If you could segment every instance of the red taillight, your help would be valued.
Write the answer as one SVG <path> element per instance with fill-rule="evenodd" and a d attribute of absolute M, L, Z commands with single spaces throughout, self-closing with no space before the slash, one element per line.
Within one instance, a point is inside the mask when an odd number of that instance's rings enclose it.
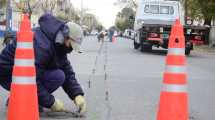
<path fill-rule="evenodd" d="M 201 36 L 195 36 L 194 39 L 199 40 L 201 40 Z"/>

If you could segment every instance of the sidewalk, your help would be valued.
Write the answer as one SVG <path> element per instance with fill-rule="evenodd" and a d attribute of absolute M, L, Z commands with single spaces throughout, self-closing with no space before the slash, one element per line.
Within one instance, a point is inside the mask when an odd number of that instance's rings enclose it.
<path fill-rule="evenodd" d="M 194 51 L 200 52 L 203 53 L 215 54 L 215 47 L 210 48 L 208 45 L 202 45 L 200 46 L 194 46 Z"/>

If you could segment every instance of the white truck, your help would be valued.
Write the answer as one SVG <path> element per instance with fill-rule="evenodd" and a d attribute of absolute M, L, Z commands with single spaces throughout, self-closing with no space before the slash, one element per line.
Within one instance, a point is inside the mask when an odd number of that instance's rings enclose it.
<path fill-rule="evenodd" d="M 191 50 L 193 50 L 193 44 L 191 39 L 193 39 L 197 37 L 195 36 L 199 36 L 203 39 L 204 36 L 201 36 L 199 32 L 200 32 L 206 28 L 202 27 L 198 27 L 189 25 L 185 25 L 185 22 L 184 9 L 180 1 L 160 0 L 139 0 L 138 5 L 138 6 L 135 18 L 134 28 L 136 35 L 135 34 L 134 44 L 134 48 L 136 49 L 140 48 L 142 52 L 145 51 L 150 51 L 152 50 L 152 46 L 161 47 L 167 49 L 168 49 L 168 41 L 171 29 L 172 24 L 174 23 L 176 19 L 179 19 L 182 25 L 184 25 L 184 29 L 186 45 L 185 54 L 189 55 Z"/>

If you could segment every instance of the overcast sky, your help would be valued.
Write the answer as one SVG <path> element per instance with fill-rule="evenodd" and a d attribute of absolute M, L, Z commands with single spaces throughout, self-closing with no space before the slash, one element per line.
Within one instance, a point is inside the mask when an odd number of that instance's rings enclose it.
<path fill-rule="evenodd" d="M 98 17 L 100 22 L 107 28 L 113 25 L 114 25 L 115 18 L 117 13 L 119 10 L 119 8 L 118 7 L 113 5 L 113 3 L 117 0 L 83 0 L 83 4 L 84 8 L 86 8 L 90 9 L 89 13 L 93 13 L 94 14 Z M 71 1 L 73 4 L 75 8 L 79 8 L 80 10 L 81 6 L 81 0 L 71 0 Z"/>

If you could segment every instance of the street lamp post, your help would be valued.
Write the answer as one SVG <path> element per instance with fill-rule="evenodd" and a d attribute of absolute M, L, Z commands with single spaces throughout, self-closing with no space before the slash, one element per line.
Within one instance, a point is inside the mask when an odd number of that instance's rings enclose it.
<path fill-rule="evenodd" d="M 12 30 L 12 13 L 11 0 L 8 0 L 7 7 L 6 21 L 6 31 L 11 32 Z"/>

